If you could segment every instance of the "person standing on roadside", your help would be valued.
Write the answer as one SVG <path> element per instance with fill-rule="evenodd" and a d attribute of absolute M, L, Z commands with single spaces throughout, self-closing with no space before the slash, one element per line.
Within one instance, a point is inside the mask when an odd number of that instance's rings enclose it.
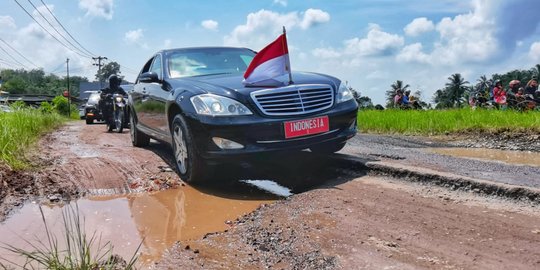
<path fill-rule="evenodd" d="M 537 77 L 533 77 L 527 84 L 524 90 L 524 94 L 526 98 L 526 99 L 531 100 L 540 101 L 540 93 L 538 90 L 538 82 L 536 78 Z"/>
<path fill-rule="evenodd" d="M 504 89 L 500 80 L 496 80 L 495 85 L 495 86 L 493 89 L 493 94 L 495 103 L 499 106 L 498 107 L 504 110 L 506 109 L 507 103 L 506 93 Z"/>
<path fill-rule="evenodd" d="M 401 89 L 397 89 L 396 91 L 396 95 L 394 97 L 394 107 L 396 108 L 400 108 L 403 103 L 402 104 L 403 98 L 403 93 Z"/>

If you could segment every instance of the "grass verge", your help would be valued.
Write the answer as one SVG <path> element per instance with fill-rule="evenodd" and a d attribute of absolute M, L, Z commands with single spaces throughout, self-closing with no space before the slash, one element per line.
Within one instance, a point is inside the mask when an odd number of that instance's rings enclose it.
<path fill-rule="evenodd" d="M 14 169 L 22 169 L 29 166 L 24 156 L 28 151 L 30 146 L 43 134 L 63 124 L 68 119 L 56 113 L 45 113 L 37 109 L 27 108 L 23 108 L 8 112 L 0 112 L 0 163 L 2 162 Z"/>
<path fill-rule="evenodd" d="M 24 263 L 14 262 L 0 257 L 0 266 L 4 269 L 12 269 L 9 267 L 14 267 L 22 269 L 41 269 L 64 270 L 73 269 L 86 270 L 109 269 L 113 270 L 122 269 L 134 269 L 138 252 L 142 244 L 142 240 L 131 258 L 128 262 L 113 253 L 113 245 L 109 242 L 101 243 L 101 237 L 98 237 L 95 232 L 90 236 L 85 233 L 84 221 L 79 214 L 78 207 L 66 206 L 62 212 L 63 230 L 63 234 L 61 245 L 57 236 L 51 232 L 41 206 L 39 208 L 46 233 L 46 239 L 33 242 L 23 239 L 33 250 L 22 249 L 11 245 L 5 245 L 2 248 L 24 260 Z"/>
<path fill-rule="evenodd" d="M 473 110 L 466 108 L 465 109 L 443 110 L 385 110 L 381 111 L 377 110 L 367 110 L 358 112 L 358 124 L 360 132 L 387 134 L 424 135 L 434 135 L 464 133 L 477 132 L 479 133 L 486 132 L 492 133 L 502 131 L 529 132 L 540 132 L 540 112 L 534 111 L 524 113 L 510 110 L 505 111 L 497 110 Z"/>

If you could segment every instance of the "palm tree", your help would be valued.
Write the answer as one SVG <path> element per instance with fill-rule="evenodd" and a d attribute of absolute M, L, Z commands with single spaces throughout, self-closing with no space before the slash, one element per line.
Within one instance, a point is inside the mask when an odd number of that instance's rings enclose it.
<path fill-rule="evenodd" d="M 537 64 L 533 67 L 532 72 L 533 70 L 533 75 L 535 75 L 538 79 L 540 76 L 540 64 Z"/>
<path fill-rule="evenodd" d="M 489 88 L 489 82 L 486 76 L 487 75 L 483 75 L 478 79 L 477 80 L 476 89 L 478 90 L 482 90 L 486 88 Z"/>
<path fill-rule="evenodd" d="M 386 94 L 387 106 L 387 107 L 391 107 L 394 101 L 394 97 L 396 93 L 397 90 L 399 89 L 404 92 L 411 86 L 408 84 L 404 85 L 403 81 L 399 80 L 397 80 L 391 85 L 391 89 L 386 91 L 385 96 Z"/>
<path fill-rule="evenodd" d="M 445 93 L 446 91 L 448 93 L 447 97 L 448 97 L 451 104 L 456 107 L 461 107 L 461 103 L 463 102 L 463 98 L 464 94 L 467 89 L 465 85 L 469 83 L 468 81 L 465 81 L 463 77 L 459 73 L 455 73 L 448 77 L 449 82 L 447 84 L 446 82 L 446 86 Z"/>
<path fill-rule="evenodd" d="M 448 93 L 446 90 L 438 89 L 434 94 L 433 98 L 433 102 L 436 103 L 436 107 L 434 108 L 440 109 L 444 108 L 448 108 L 452 107 L 452 105 L 449 100 Z"/>

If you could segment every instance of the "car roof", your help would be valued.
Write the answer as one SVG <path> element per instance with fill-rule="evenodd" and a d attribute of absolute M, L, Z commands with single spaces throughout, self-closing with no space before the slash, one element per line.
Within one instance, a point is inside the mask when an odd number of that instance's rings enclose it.
<path fill-rule="evenodd" d="M 218 49 L 245 49 L 253 51 L 253 50 L 250 49 L 245 47 L 235 47 L 217 46 L 210 46 L 206 47 L 188 47 L 174 48 L 161 50 L 155 53 L 165 53 L 177 51 L 188 50 L 199 50 Z"/>

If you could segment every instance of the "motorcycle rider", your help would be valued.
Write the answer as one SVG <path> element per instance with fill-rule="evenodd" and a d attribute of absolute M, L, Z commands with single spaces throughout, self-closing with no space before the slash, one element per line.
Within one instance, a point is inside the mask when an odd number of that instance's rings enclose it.
<path fill-rule="evenodd" d="M 115 94 L 120 94 L 124 96 L 128 94 L 125 91 L 121 86 L 120 88 L 121 79 L 115 74 L 113 74 L 108 77 L 109 85 L 107 88 L 102 89 L 101 94 L 101 98 L 99 104 L 101 110 L 105 119 L 109 119 L 110 118 L 113 111 L 111 106 L 107 103 L 107 99 L 112 99 L 112 95 Z"/>

